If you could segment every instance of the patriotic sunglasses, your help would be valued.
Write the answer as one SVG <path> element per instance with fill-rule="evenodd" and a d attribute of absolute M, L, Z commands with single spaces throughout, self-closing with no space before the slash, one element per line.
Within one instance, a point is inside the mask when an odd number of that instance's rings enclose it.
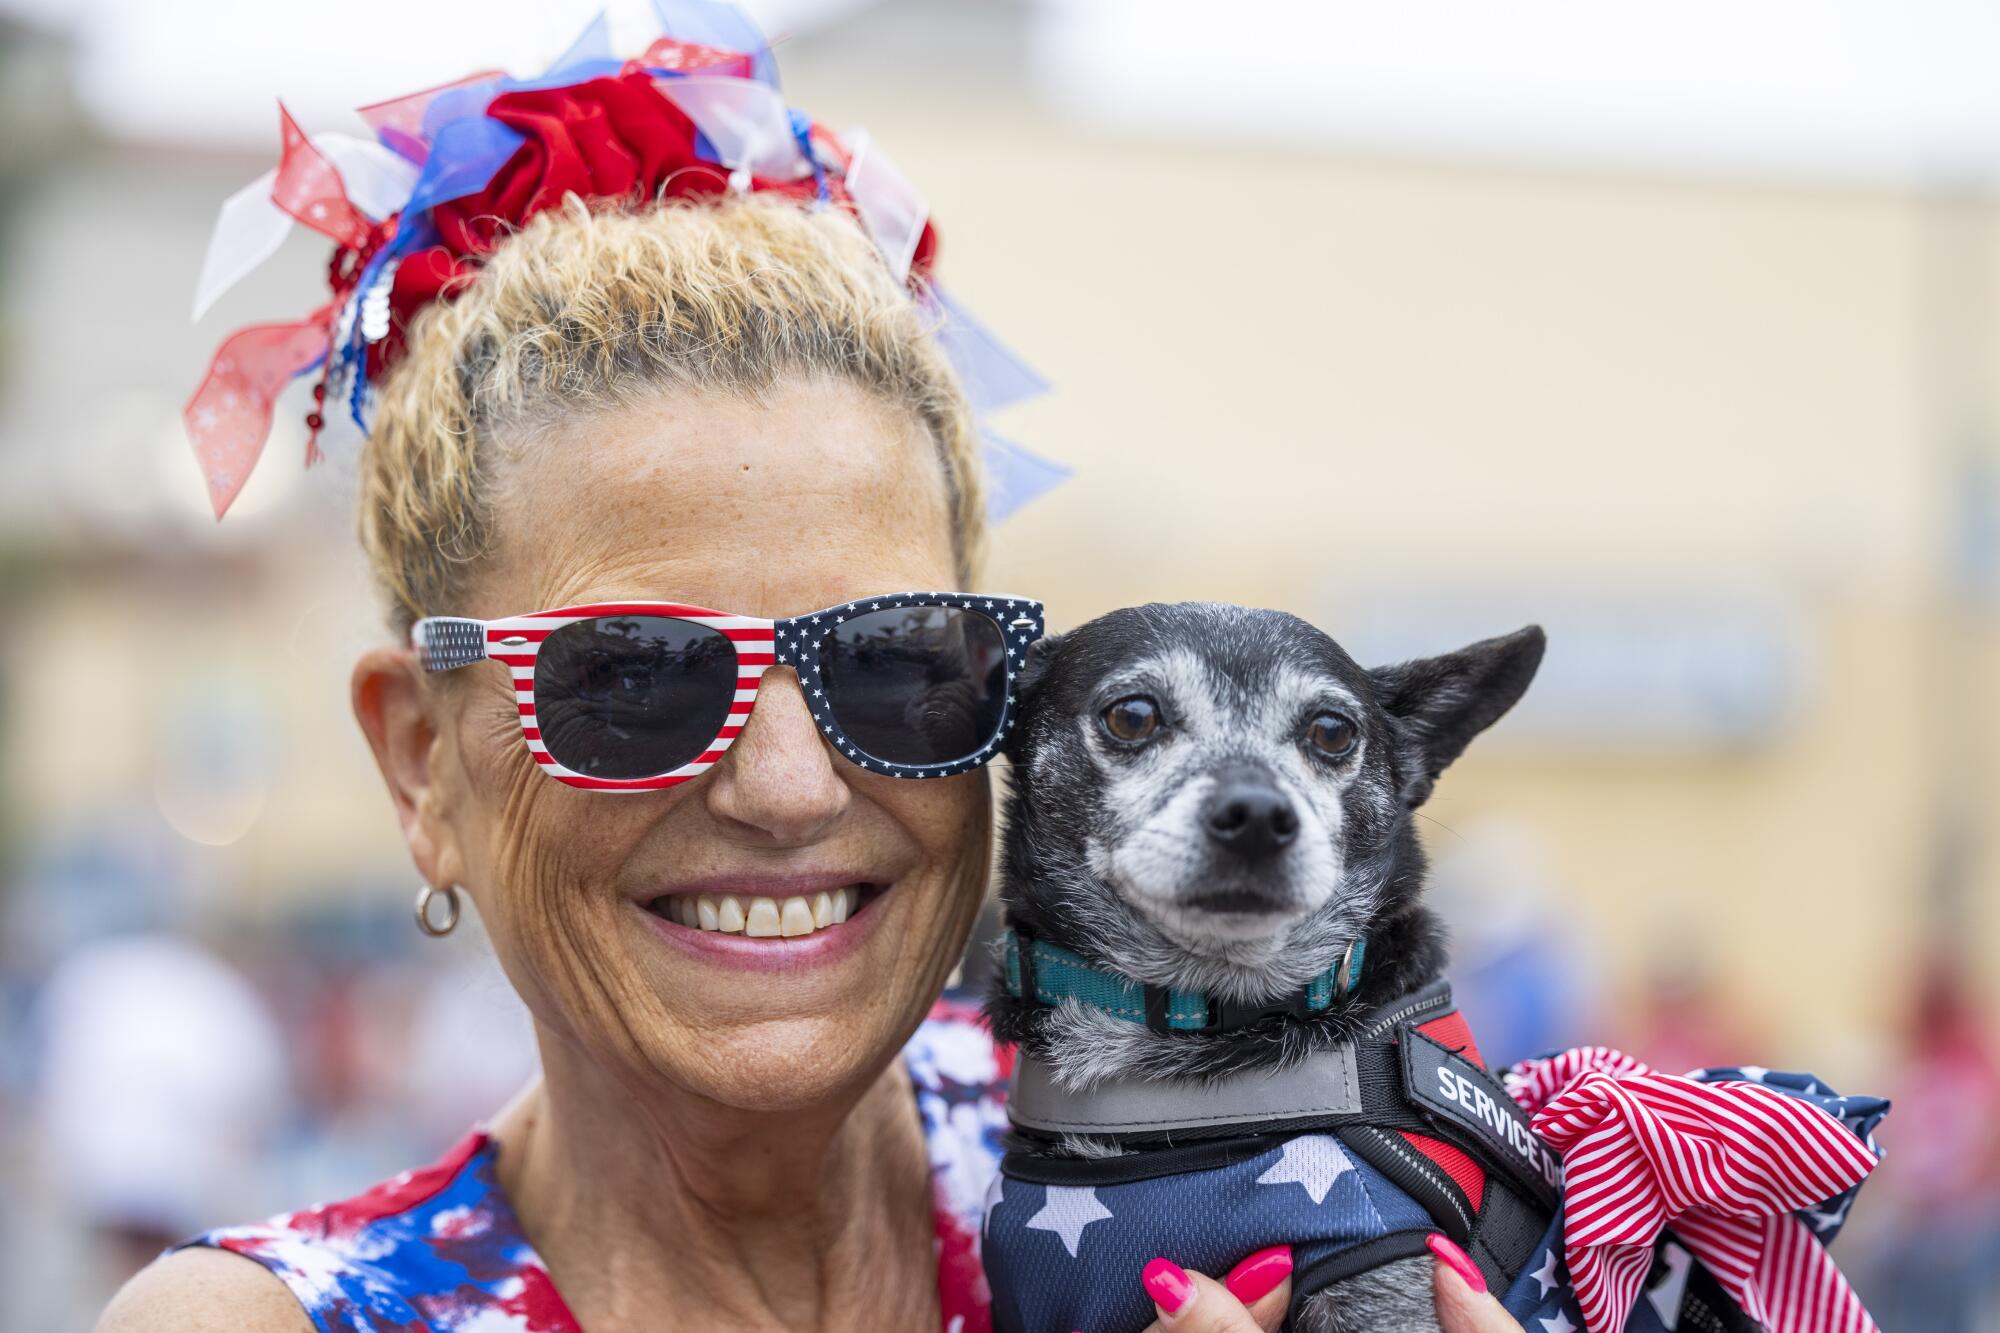
<path fill-rule="evenodd" d="M 660 790 L 696 777 L 717 762 L 746 724 L 768 667 L 792 666 L 816 723 L 837 752 L 865 769 L 903 778 L 945 777 L 980 767 L 997 753 L 1016 718 L 1015 684 L 1029 648 L 1044 633 L 1043 604 L 1028 599 L 945 592 L 914 592 L 864 598 L 803 616 L 773 621 L 668 602 L 620 602 L 562 608 L 491 621 L 454 617 L 425 617 L 412 626 L 411 641 L 426 671 L 448 671 L 486 660 L 502 662 L 512 673 L 520 721 L 529 750 L 547 774 L 571 786 L 610 791 Z"/>

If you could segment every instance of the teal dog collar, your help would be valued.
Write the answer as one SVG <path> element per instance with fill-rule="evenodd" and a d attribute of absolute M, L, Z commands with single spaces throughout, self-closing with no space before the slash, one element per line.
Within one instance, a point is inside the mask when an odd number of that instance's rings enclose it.
<path fill-rule="evenodd" d="M 1261 1006 L 1211 998 L 1203 992 L 1149 986 L 1091 964 L 1074 952 L 1011 929 L 1005 939 L 1004 969 L 1007 993 L 1045 1006 L 1073 1000 L 1130 1022 L 1142 1023 L 1156 1031 L 1214 1033 L 1240 1028 L 1277 1013 L 1309 1018 L 1328 1009 L 1335 998 L 1351 993 L 1358 983 L 1365 957 L 1365 935 L 1352 941 L 1339 962 L 1314 977 L 1301 991 L 1285 1000 Z"/>

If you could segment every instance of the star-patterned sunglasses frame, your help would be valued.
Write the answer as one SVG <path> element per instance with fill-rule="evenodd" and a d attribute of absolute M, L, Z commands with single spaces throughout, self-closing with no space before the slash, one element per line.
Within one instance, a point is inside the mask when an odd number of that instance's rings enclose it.
<path fill-rule="evenodd" d="M 999 595 L 932 591 L 869 596 L 801 616 L 772 620 L 672 602 L 634 601 L 570 606 L 489 621 L 449 616 L 425 617 L 412 625 L 411 642 L 425 671 L 451 671 L 483 661 L 497 661 L 510 669 L 524 741 L 544 773 L 572 787 L 611 792 L 640 792 L 672 787 L 700 775 L 717 763 L 743 728 L 757 700 L 765 672 L 773 666 L 793 667 L 812 715 L 828 743 L 847 760 L 869 771 L 910 779 L 945 778 L 981 767 L 1000 751 L 1018 716 L 1016 686 L 1030 648 L 1044 633 L 1043 603 L 1031 599 Z M 568 767 L 549 753 L 537 704 L 538 665 L 545 642 L 560 631 L 582 622 L 629 620 L 635 616 L 682 622 L 718 633 L 734 654 L 734 692 L 718 731 L 697 756 L 664 772 L 636 777 L 600 777 Z M 935 763 L 896 762 L 878 755 L 851 736 L 829 694 L 828 652 L 851 620 L 862 622 L 883 612 L 934 608 L 991 621 L 1001 650 L 993 663 L 1002 673 L 999 714 L 992 731 L 972 751 Z"/>

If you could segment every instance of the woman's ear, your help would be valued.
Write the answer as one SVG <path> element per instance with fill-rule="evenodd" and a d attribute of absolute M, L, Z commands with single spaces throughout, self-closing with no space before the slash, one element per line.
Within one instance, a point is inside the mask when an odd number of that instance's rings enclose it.
<path fill-rule="evenodd" d="M 436 704 L 435 692 L 427 690 L 414 651 L 382 646 L 365 652 L 355 664 L 351 682 L 351 701 L 357 721 L 367 739 L 392 800 L 416 866 L 427 884 L 442 887 L 461 883 L 462 863 L 453 831 L 443 817 L 443 795 L 435 785 L 433 760 L 438 734 L 431 710 Z"/>
<path fill-rule="evenodd" d="M 1378 703 L 1396 723 L 1406 755 L 1403 799 L 1413 809 L 1427 798 L 1439 774 L 1462 753 L 1473 738 L 1503 716 L 1525 693 L 1542 660 L 1547 640 L 1541 627 L 1531 625 L 1511 634 L 1478 642 L 1455 652 L 1370 671 Z"/>

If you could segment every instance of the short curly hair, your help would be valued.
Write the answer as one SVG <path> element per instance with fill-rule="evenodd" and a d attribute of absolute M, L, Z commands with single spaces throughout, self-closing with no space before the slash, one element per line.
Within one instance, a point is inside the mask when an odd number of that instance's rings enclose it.
<path fill-rule="evenodd" d="M 535 217 L 500 245 L 462 294 L 424 310 L 410 329 L 407 353 L 386 378 L 360 462 L 360 535 L 395 628 L 404 633 L 417 617 L 460 610 L 466 583 L 491 549 L 496 473 L 507 455 L 563 415 L 625 405 L 661 388 L 756 394 L 792 377 L 845 379 L 914 414 L 935 444 L 952 506 L 957 571 L 968 587 L 977 576 L 985 541 L 982 472 L 967 399 L 936 339 L 931 315 L 895 277 L 851 214 L 763 194 L 618 206 L 570 200 Z"/>

